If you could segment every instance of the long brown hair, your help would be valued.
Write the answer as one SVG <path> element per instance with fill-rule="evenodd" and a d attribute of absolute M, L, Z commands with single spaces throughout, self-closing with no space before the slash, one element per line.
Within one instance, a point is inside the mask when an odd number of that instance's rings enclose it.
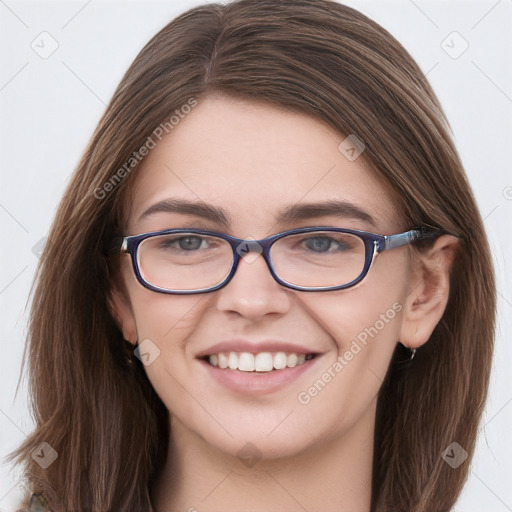
<path fill-rule="evenodd" d="M 122 233 L 123 206 L 138 166 L 134 157 L 159 125 L 171 130 L 170 116 L 213 93 L 259 101 L 311 115 L 346 135 L 355 134 L 366 146 L 363 156 L 400 197 L 403 212 L 411 226 L 432 226 L 459 236 L 461 245 L 452 269 L 450 297 L 445 312 L 429 341 L 409 364 L 397 363 L 405 357 L 396 349 L 378 400 L 373 472 L 372 511 L 434 512 L 451 510 L 467 477 L 488 386 L 494 337 L 495 287 L 489 248 L 481 219 L 441 107 L 424 75 L 408 53 L 387 31 L 357 11 L 329 0 L 240 0 L 227 5 L 204 5 L 186 12 L 162 29 L 141 51 L 121 81 L 74 174 L 58 210 L 39 266 L 30 319 L 27 357 L 36 430 L 15 453 L 16 460 L 25 466 L 28 479 L 44 491 L 58 510 L 149 511 L 151 484 L 161 469 L 168 439 L 167 411 L 152 388 L 140 363 L 117 326 L 109 310 L 109 293 L 112 276 L 105 253 L 111 239 Z M 42 469 L 30 455 L 41 442 L 47 442 L 59 455 L 47 469 Z M 455 470 L 440 455 L 454 441 L 469 453 L 469 459 Z"/>

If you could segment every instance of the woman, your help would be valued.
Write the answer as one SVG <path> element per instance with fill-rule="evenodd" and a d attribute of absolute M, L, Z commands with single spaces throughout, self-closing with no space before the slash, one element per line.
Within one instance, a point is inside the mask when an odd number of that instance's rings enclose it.
<path fill-rule="evenodd" d="M 488 384 L 494 334 L 495 290 L 489 250 L 482 222 L 438 101 L 417 65 L 393 37 L 359 12 L 328 0 L 244 1 L 198 7 L 175 19 L 146 45 L 121 81 L 62 200 L 42 258 L 32 310 L 28 351 L 37 428 L 15 455 L 25 465 L 33 493 L 25 508 L 40 502 L 52 510 L 263 511 L 449 511 L 466 480 Z"/>

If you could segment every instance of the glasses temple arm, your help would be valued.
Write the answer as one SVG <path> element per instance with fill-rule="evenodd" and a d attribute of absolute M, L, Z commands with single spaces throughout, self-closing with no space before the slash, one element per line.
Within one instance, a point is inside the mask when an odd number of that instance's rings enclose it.
<path fill-rule="evenodd" d="M 115 237 L 115 238 L 111 240 L 110 244 L 106 247 L 106 255 L 119 253 L 121 251 L 126 251 L 126 242 L 125 237 Z"/>
<path fill-rule="evenodd" d="M 435 229 L 422 228 L 418 229 L 415 229 L 402 233 L 384 236 L 383 246 L 379 250 L 387 250 L 404 246 L 416 240 L 431 238 L 435 238 L 441 235 L 442 231 Z"/>

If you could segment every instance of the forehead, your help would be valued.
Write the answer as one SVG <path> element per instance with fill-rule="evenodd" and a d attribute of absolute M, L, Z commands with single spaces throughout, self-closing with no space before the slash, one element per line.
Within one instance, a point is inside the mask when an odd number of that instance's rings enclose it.
<path fill-rule="evenodd" d="M 128 215 L 128 227 L 135 233 L 139 228 L 141 215 L 154 204 L 172 197 L 219 206 L 227 213 L 232 230 L 248 230 L 252 233 L 267 234 L 286 206 L 325 201 L 345 201 L 370 213 L 377 221 L 381 229 L 392 231 L 401 223 L 390 189 L 361 158 L 349 158 L 339 147 L 346 137 L 325 124 L 304 114 L 286 111 L 269 105 L 222 97 L 211 97 L 203 100 L 162 138 L 142 161 L 136 172 Z"/>

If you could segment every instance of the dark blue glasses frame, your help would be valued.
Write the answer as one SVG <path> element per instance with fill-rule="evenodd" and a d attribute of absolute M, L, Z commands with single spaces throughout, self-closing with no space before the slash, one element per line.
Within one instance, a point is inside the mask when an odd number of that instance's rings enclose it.
<path fill-rule="evenodd" d="M 441 231 L 430 228 L 417 228 L 401 233 L 390 235 L 383 235 L 357 230 L 324 226 L 315 226 L 296 229 L 282 232 L 260 240 L 248 240 L 213 231 L 181 228 L 165 230 L 118 238 L 114 240 L 114 250 L 130 254 L 133 268 L 137 279 L 144 287 L 156 292 L 171 294 L 193 294 L 211 292 L 226 286 L 234 276 L 241 258 L 243 257 L 239 252 L 247 253 L 253 251 L 261 253 L 274 279 L 280 284 L 288 288 L 300 291 L 331 291 L 349 288 L 359 283 L 367 274 L 377 254 L 384 251 L 404 246 L 418 240 L 432 239 L 442 235 Z M 186 233 L 215 236 L 229 242 L 233 251 L 233 260 L 230 272 L 222 282 L 211 287 L 194 290 L 170 290 L 158 287 L 146 281 L 141 274 L 138 261 L 138 250 L 140 243 L 149 238 L 162 235 L 178 234 Z M 362 271 L 358 277 L 349 283 L 343 285 L 324 287 L 304 287 L 292 284 L 281 279 L 275 272 L 270 252 L 272 245 L 278 240 L 286 236 L 317 231 L 328 231 L 351 234 L 357 236 L 364 241 L 365 249 L 365 263 Z M 238 248 L 243 244 L 247 245 L 242 251 Z"/>

